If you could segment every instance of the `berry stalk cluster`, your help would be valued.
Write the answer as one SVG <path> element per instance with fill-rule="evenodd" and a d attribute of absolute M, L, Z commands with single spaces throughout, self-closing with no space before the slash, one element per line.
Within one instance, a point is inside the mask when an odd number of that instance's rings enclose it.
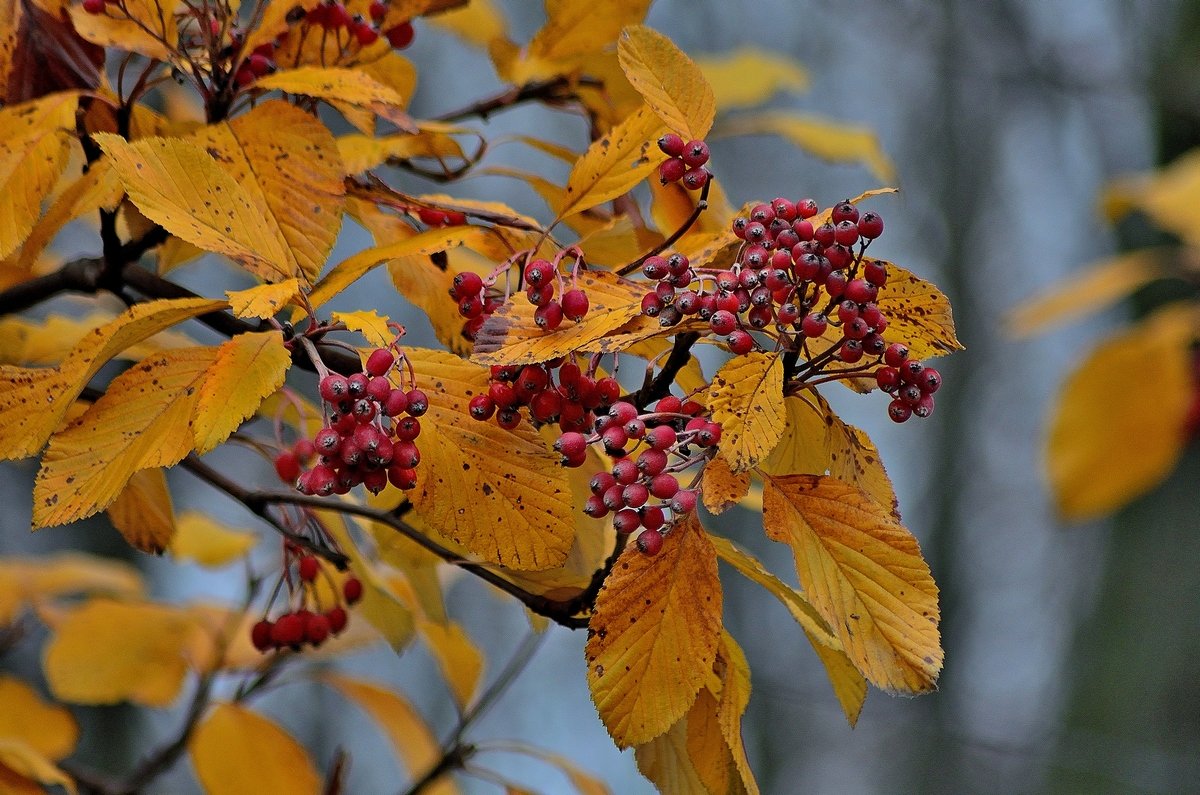
<path fill-rule="evenodd" d="M 494 416 L 499 427 L 511 430 L 519 424 L 524 407 L 531 423 L 537 426 L 557 422 L 561 431 L 583 431 L 593 427 L 598 413 L 602 414 L 619 399 L 621 388 L 615 378 L 607 376 L 596 378 L 600 357 L 592 357 L 585 371 L 576 363 L 573 357 L 559 357 L 544 363 L 516 366 L 492 366 L 488 392 L 472 397 L 468 411 L 475 420 L 486 421 Z"/>
<path fill-rule="evenodd" d="M 458 302 L 459 314 L 466 319 L 463 330 L 464 337 L 473 341 L 488 317 L 508 299 L 507 278 L 512 267 L 524 263 L 519 272 L 518 286 L 523 288 L 527 299 L 535 308 L 534 321 L 542 330 L 551 331 L 560 327 L 564 319 L 578 323 L 586 317 L 590 308 L 590 300 L 585 291 L 577 285 L 578 270 L 586 268 L 579 248 L 571 247 L 561 251 L 551 260 L 530 257 L 528 252 L 522 252 L 504 263 L 485 279 L 474 272 L 464 271 L 455 276 L 449 295 Z M 563 264 L 571 256 L 575 261 L 568 267 Z M 505 285 L 502 289 L 498 282 L 505 276 Z"/>
<path fill-rule="evenodd" d="M 288 608 L 271 619 L 265 616 L 251 628 L 251 642 L 261 652 L 290 648 L 296 651 L 306 645 L 319 648 L 331 635 L 339 635 L 349 623 L 346 608 L 360 601 L 363 591 L 362 583 L 355 577 L 345 578 L 339 588 L 317 558 L 307 554 L 290 543 L 285 543 L 283 568 L 272 595 L 272 603 L 286 585 L 290 595 Z M 335 605 L 321 606 L 316 580 L 321 576 L 326 578 L 335 596 Z"/>

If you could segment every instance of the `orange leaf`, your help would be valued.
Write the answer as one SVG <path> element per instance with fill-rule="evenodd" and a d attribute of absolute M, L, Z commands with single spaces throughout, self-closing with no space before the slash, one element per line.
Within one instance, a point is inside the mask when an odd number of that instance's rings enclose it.
<path fill-rule="evenodd" d="M 809 88 L 808 72 L 798 63 L 792 59 L 754 47 L 743 47 L 721 56 L 709 56 L 697 59 L 697 64 L 713 89 L 716 107 L 721 110 L 761 104 L 780 91 L 801 92 Z"/>
<path fill-rule="evenodd" d="M 239 705 L 222 703 L 216 705 L 198 726 L 187 744 L 198 779 L 208 795 L 232 795 L 251 792 L 321 793 L 322 781 L 307 752 L 295 739 L 276 723 Z"/>
<path fill-rule="evenodd" d="M 25 601 L 38 603 L 73 594 L 106 594 L 128 598 L 141 596 L 143 589 L 139 573 L 130 565 L 80 553 L 60 553 L 52 556 L 25 559 L 21 558 L 9 558 L 0 562 L 0 626 L 12 624 Z"/>
<path fill-rule="evenodd" d="M 599 714 L 619 748 L 642 744 L 664 733 L 689 710 L 712 667 L 720 637 L 722 597 L 715 552 L 693 514 L 676 524 L 658 555 L 645 556 L 632 544 L 626 547 L 598 595 L 585 651 L 588 667 L 588 683 Z"/>
<path fill-rule="evenodd" d="M 72 795 L 77 792 L 73 780 L 46 757 L 28 744 L 19 739 L 0 737 L 0 788 L 8 795 L 37 795 L 45 792 L 52 787 L 59 786 Z"/>
<path fill-rule="evenodd" d="M 1096 348 L 1068 378 L 1059 397 L 1050 422 L 1047 446 L 1047 472 L 1058 509 L 1068 519 L 1079 520 L 1107 514 L 1157 485 L 1174 467 L 1186 444 L 1185 422 L 1196 391 L 1191 346 L 1197 335 L 1197 315 L 1193 304 L 1166 306 L 1139 323 L 1112 336 Z M 1130 388 L 1114 388 L 1114 378 L 1118 376 Z"/>
<path fill-rule="evenodd" d="M 99 14 L 88 14 L 81 5 L 71 5 L 67 8 L 76 31 L 83 39 L 105 47 L 114 47 L 135 52 L 160 61 L 171 61 L 173 48 L 178 40 L 178 34 L 173 4 L 165 4 L 160 0 L 123 0 L 120 9 Z"/>
<path fill-rule="evenodd" d="M 341 228 L 345 189 L 340 155 L 333 136 L 319 119 L 284 101 L 268 101 L 229 122 L 206 126 L 196 131 L 189 139 L 199 144 L 244 189 L 262 220 L 262 233 L 280 243 L 290 274 L 313 281 L 319 276 Z"/>
<path fill-rule="evenodd" d="M 88 332 L 57 369 L 31 369 L 0 366 L 0 460 L 26 457 L 40 450 L 65 417 L 69 408 L 92 377 L 117 353 L 185 319 L 225 308 L 224 302 L 196 298 L 155 301 L 136 305 L 104 325 Z"/>
<path fill-rule="evenodd" d="M 645 286 L 622 278 L 608 271 L 580 271 L 576 283 L 589 296 L 590 306 L 588 314 L 578 323 L 566 320 L 554 331 L 543 331 L 534 320 L 535 309 L 523 295 L 517 294 L 491 315 L 477 334 L 473 360 L 482 364 L 527 364 L 545 361 L 579 350 L 588 350 L 589 346 L 641 315 L 641 300 L 646 291 Z"/>
<path fill-rule="evenodd" d="M 256 412 L 263 399 L 277 390 L 283 383 L 291 362 L 291 355 L 283 343 L 282 334 L 277 331 L 239 334 L 221 345 L 204 375 L 193 418 L 193 430 L 196 452 L 202 455 L 214 449 Z"/>
<path fill-rule="evenodd" d="M 628 80 L 667 127 L 687 139 L 704 139 L 712 125 L 716 108 L 713 91 L 700 68 L 667 37 L 645 26 L 634 25 L 624 29 L 618 43 L 619 62 Z"/>
<path fill-rule="evenodd" d="M 726 459 L 732 472 L 737 473 L 746 471 L 771 452 L 780 441 L 785 429 L 785 415 L 783 403 L 783 365 L 779 355 L 753 352 L 730 360 L 714 375 L 706 403 L 712 412 L 712 420 L 723 427 L 719 455 Z"/>
<path fill-rule="evenodd" d="M 36 691 L 15 677 L 7 675 L 0 675 L 0 702 L 5 708 L 0 711 L 0 740 L 15 739 L 25 742 L 32 750 L 52 760 L 58 760 L 70 755 L 74 750 L 79 738 L 79 728 L 71 713 L 60 705 L 45 702 Z"/>
<path fill-rule="evenodd" d="M 193 348 L 161 354 L 146 360 L 114 379 L 103 396 L 67 428 L 52 437 L 35 482 L 33 520 L 35 528 L 54 526 L 84 518 L 109 506 L 136 471 L 157 466 L 173 466 L 193 449 L 191 419 L 208 370 L 218 351 L 213 348 Z"/>
<path fill-rule="evenodd" d="M 70 139 L 74 129 L 77 97 L 74 92 L 55 94 L 36 100 L 0 109 L 0 219 L 0 259 L 6 258 L 28 237 L 41 213 L 41 203 L 56 183 L 67 163 Z"/>
<path fill-rule="evenodd" d="M 170 548 L 173 557 L 177 560 L 192 560 L 203 566 L 218 567 L 240 559 L 252 550 L 257 539 L 253 533 L 229 528 L 215 521 L 205 513 L 190 511 L 179 516 L 176 523 L 176 531 L 171 539 Z"/>
<path fill-rule="evenodd" d="M 704 466 L 702 477 L 701 494 L 705 508 L 715 514 L 719 514 L 742 500 L 749 491 L 750 477 L 748 472 L 733 474 L 725 458 L 717 456 Z"/>
<path fill-rule="evenodd" d="M 170 543 L 175 531 L 175 521 L 173 507 L 163 470 L 156 468 L 136 472 L 107 510 L 109 519 L 130 545 L 144 552 L 157 555 L 162 553 Z"/>
<path fill-rule="evenodd" d="M 559 218 L 582 212 L 626 193 L 651 174 L 666 157 L 658 149 L 656 141 L 665 130 L 664 124 L 649 106 L 643 105 L 603 137 L 593 142 L 575 164 L 567 180 L 562 204 L 558 209 Z"/>
<path fill-rule="evenodd" d="M 272 318 L 287 305 L 297 299 L 301 292 L 300 278 L 292 278 L 273 284 L 263 284 L 240 291 L 227 291 L 226 295 L 233 315 L 242 318 Z"/>
<path fill-rule="evenodd" d="M 171 138 L 144 138 L 132 143 L 109 133 L 98 133 L 92 136 L 113 162 L 131 201 L 150 219 L 182 239 L 203 249 L 227 255 L 252 273 L 268 281 L 281 281 L 300 275 L 294 259 L 290 259 L 283 241 L 272 232 L 255 197 L 225 171 L 203 147 L 190 140 Z"/>
<path fill-rule="evenodd" d="M 532 38 L 527 49 L 531 59 L 569 62 L 581 55 L 600 51 L 613 43 L 624 26 L 640 22 L 645 16 L 651 0 L 608 0 L 602 9 L 572 0 L 547 0 L 546 5 L 547 22 Z"/>
<path fill-rule="evenodd" d="M 838 635 L 848 656 L 872 683 L 890 693 L 918 694 L 933 690 L 944 659 L 938 632 L 937 589 L 914 536 L 880 505 L 853 486 L 828 476 L 793 475 L 784 477 L 764 476 L 764 526 L 769 537 L 792 546 L 799 578 L 808 599 Z"/>
<path fill-rule="evenodd" d="M 416 132 L 417 128 L 408 114 L 404 111 L 405 99 L 392 88 L 381 83 L 359 70 L 335 67 L 302 66 L 298 68 L 282 70 L 272 75 L 257 79 L 255 88 L 265 90 L 277 90 L 287 93 L 298 94 L 367 109 L 405 131 Z"/>
<path fill-rule="evenodd" d="M 722 122 L 717 131 L 721 137 L 736 135 L 772 134 L 784 138 L 801 149 L 827 161 L 836 162 L 862 162 L 882 183 L 894 183 L 896 178 L 895 167 L 882 148 L 875 133 L 871 130 L 811 115 L 778 111 L 770 111 L 741 115 Z"/>
<path fill-rule="evenodd" d="M 471 418 L 466 407 L 472 396 L 486 392 L 490 371 L 445 352 L 414 348 L 407 351 L 417 375 L 417 383 L 430 397 L 430 410 L 421 420 L 423 430 L 418 442 L 424 456 L 418 471 L 418 486 L 408 494 L 418 515 L 435 530 L 486 559 L 514 569 L 541 570 L 562 565 L 571 548 L 575 530 L 575 510 L 567 475 L 542 439 L 525 425 L 511 432 Z"/>
<path fill-rule="evenodd" d="M 452 621 L 441 623 L 433 621 L 417 621 L 417 631 L 424 640 L 436 662 L 459 708 L 465 710 L 475 695 L 483 673 L 484 659 L 482 653 L 459 624 Z"/>
<path fill-rule="evenodd" d="M 124 195 L 124 190 L 109 160 L 101 159 L 92 164 L 89 170 L 74 181 L 56 197 L 52 205 L 37 220 L 20 250 L 17 267 L 26 270 L 32 269 L 47 246 L 68 222 L 101 208 L 112 210 L 119 204 Z M 6 200 L 17 200 L 18 194 L 3 194 Z M 23 185 L 26 189 L 35 188 L 36 180 Z"/>

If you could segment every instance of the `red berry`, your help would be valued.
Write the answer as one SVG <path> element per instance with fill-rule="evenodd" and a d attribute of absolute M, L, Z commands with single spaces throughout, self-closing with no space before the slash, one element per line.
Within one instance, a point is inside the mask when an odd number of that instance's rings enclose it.
<path fill-rule="evenodd" d="M 396 49 L 403 49 L 408 47 L 412 43 L 415 33 L 414 29 L 410 21 L 406 21 L 385 31 L 385 34 L 391 46 Z"/>
<path fill-rule="evenodd" d="M 728 335 L 736 329 L 737 325 L 737 318 L 733 313 L 725 310 L 719 310 L 714 312 L 710 319 L 710 325 L 714 333 L 723 336 Z"/>
<path fill-rule="evenodd" d="M 246 60 L 246 64 L 255 76 L 263 76 L 268 74 L 274 70 L 275 65 L 270 58 L 257 52 L 250 55 L 250 57 Z"/>
<path fill-rule="evenodd" d="M 695 509 L 697 501 L 697 493 L 692 490 L 680 490 L 672 498 L 670 506 L 674 514 L 685 514 L 689 513 Z"/>
<path fill-rule="evenodd" d="M 613 520 L 613 525 L 617 532 L 625 534 L 631 533 L 637 529 L 641 523 L 641 518 L 637 511 L 629 508 L 626 508 L 618 511 Z"/>
<path fill-rule="evenodd" d="M 615 462 L 612 468 L 612 472 L 617 484 L 624 486 L 632 483 L 639 479 L 640 473 L 634 460 L 627 458 L 622 458 Z"/>
<path fill-rule="evenodd" d="M 915 382 L 924 394 L 931 394 L 937 391 L 940 387 L 942 383 L 942 378 L 939 372 L 935 368 L 925 367 L 918 376 Z"/>
<path fill-rule="evenodd" d="M 679 413 L 681 409 L 682 403 L 681 399 L 672 395 L 668 395 L 660 399 L 656 404 L 654 409 L 656 412 L 669 413 Z"/>
<path fill-rule="evenodd" d="M 369 15 L 371 19 L 377 22 L 382 20 L 385 16 L 388 8 L 387 4 L 381 0 L 373 0 L 369 7 Z"/>
<path fill-rule="evenodd" d="M 302 617 L 296 614 L 284 614 L 277 619 L 271 629 L 271 643 L 277 647 L 292 646 L 297 646 L 304 640 L 304 621 Z"/>
<path fill-rule="evenodd" d="M 379 39 L 379 32 L 369 24 L 364 22 L 360 22 L 353 27 L 354 35 L 361 46 L 369 46 Z"/>
<path fill-rule="evenodd" d="M 540 286 L 550 283 L 554 276 L 554 267 L 549 261 L 542 259 L 537 259 L 528 263 L 525 268 L 523 273 L 526 283 L 530 285 Z"/>
<path fill-rule="evenodd" d="M 319 386 L 319 391 L 322 399 L 331 404 L 336 403 L 349 396 L 349 385 L 347 380 L 344 376 L 337 374 L 330 374 L 321 380 Z"/>
<path fill-rule="evenodd" d="M 289 485 L 294 485 L 300 473 L 300 463 L 298 458 L 294 452 L 286 450 L 277 455 L 274 460 L 274 464 L 277 474 L 281 481 Z"/>
<path fill-rule="evenodd" d="M 605 504 L 601 496 L 593 494 L 587 498 L 582 510 L 587 515 L 593 518 L 600 518 L 608 514 L 609 509 Z"/>
<path fill-rule="evenodd" d="M 741 330 L 736 330 L 728 335 L 728 342 L 731 352 L 737 355 L 744 355 L 753 350 L 755 344 L 754 339 L 749 332 Z"/>
<path fill-rule="evenodd" d="M 838 358 L 843 362 L 850 364 L 855 363 L 862 359 L 864 352 L 863 346 L 860 339 L 847 339 L 840 347 L 837 354 Z M 861 322 L 860 318 L 855 322 Z"/>
<path fill-rule="evenodd" d="M 347 396 L 356 399 L 365 396 L 367 387 L 369 383 L 369 379 L 367 375 L 363 373 L 355 373 L 346 379 L 347 383 Z"/>
<path fill-rule="evenodd" d="M 706 143 L 701 140 L 692 140 L 687 143 L 681 156 L 684 164 L 689 168 L 697 168 L 706 164 L 710 157 L 709 149 Z"/>
<path fill-rule="evenodd" d="M 659 177 L 661 184 L 665 185 L 671 183 L 676 182 L 683 178 L 688 169 L 681 159 L 674 158 L 664 161 L 659 167 Z"/>
<path fill-rule="evenodd" d="M 468 409 L 471 416 L 476 420 L 485 421 L 491 418 L 496 411 L 496 405 L 489 395 L 477 395 L 471 399 L 468 405 Z"/>
<path fill-rule="evenodd" d="M 415 417 L 423 416 L 428 411 L 429 405 L 429 399 L 425 392 L 418 388 L 414 388 L 406 394 L 408 405 L 407 411 L 410 416 Z"/>
<path fill-rule="evenodd" d="M 636 463 L 637 469 L 646 476 L 653 477 L 659 475 L 668 463 L 668 457 L 667 453 L 661 450 L 650 449 L 642 452 L 637 458 Z"/>
<path fill-rule="evenodd" d="M 389 482 L 398 488 L 405 490 L 409 490 L 415 487 L 417 482 L 417 475 L 416 470 L 393 465 L 388 468 L 387 474 Z"/>
<path fill-rule="evenodd" d="M 659 425 L 647 431 L 646 440 L 654 450 L 667 450 L 675 444 L 677 437 L 675 429 L 668 425 Z"/>
<path fill-rule="evenodd" d="M 649 492 L 646 486 L 640 483 L 634 483 L 625 486 L 622 492 L 622 499 L 625 505 L 632 508 L 639 508 L 645 504 L 649 497 Z"/>
<path fill-rule="evenodd" d="M 554 449 L 566 457 L 573 458 L 577 457 L 585 452 L 587 447 L 587 443 L 586 438 L 581 433 L 573 432 L 563 433 L 554 444 Z"/>
<path fill-rule="evenodd" d="M 460 299 L 470 296 L 477 296 L 484 286 L 482 278 L 476 273 L 469 271 L 465 271 L 457 274 L 454 278 L 452 284 L 452 295 Z"/>
<path fill-rule="evenodd" d="M 655 255 L 647 258 L 644 262 L 642 268 L 643 274 L 648 278 L 654 280 L 659 280 L 669 275 L 669 268 L 666 258 Z"/>
<path fill-rule="evenodd" d="M 860 217 L 857 222 L 857 227 L 859 235 L 864 238 L 871 240 L 878 238 L 883 233 L 883 220 L 877 213 L 871 212 L 867 212 Z"/>
<path fill-rule="evenodd" d="M 419 449 L 414 442 L 408 441 L 400 441 L 395 444 L 393 448 L 393 465 L 406 469 L 412 470 L 420 463 L 420 453 Z"/>
<path fill-rule="evenodd" d="M 898 389 L 901 383 L 899 373 L 894 367 L 881 367 L 875 373 L 877 384 L 882 391 L 890 393 Z"/>
<path fill-rule="evenodd" d="M 343 595 L 348 604 L 355 604 L 362 598 L 363 588 L 361 581 L 352 576 L 345 580 L 342 587 Z"/>
<path fill-rule="evenodd" d="M 684 140 L 678 135 L 674 133 L 667 133 L 658 140 L 658 146 L 663 153 L 673 158 L 682 156 L 686 145 Z"/>
<path fill-rule="evenodd" d="M 547 331 L 552 331 L 556 329 L 560 326 L 564 316 L 562 305 L 556 301 L 551 301 L 544 306 L 539 307 L 534 314 L 534 320 L 540 329 Z"/>
<path fill-rule="evenodd" d="M 104 13 L 105 9 L 105 0 L 84 0 L 83 4 L 83 8 L 86 13 L 96 15 Z"/>
<path fill-rule="evenodd" d="M 307 582 L 311 582 L 315 580 L 320 570 L 319 562 L 314 556 L 308 555 L 300 559 L 298 566 L 299 575 L 302 580 Z"/>
<path fill-rule="evenodd" d="M 893 343 L 887 349 L 884 354 L 884 363 L 891 367 L 898 368 L 905 363 L 909 355 L 909 351 L 908 347 L 901 343 Z"/>
<path fill-rule="evenodd" d="M 659 530 L 648 527 L 640 533 L 635 542 L 639 551 L 649 556 L 655 556 L 661 549 L 665 539 Z"/>
<path fill-rule="evenodd" d="M 801 329 L 805 336 L 811 338 L 821 337 L 825 332 L 828 326 L 828 321 L 825 315 L 820 312 L 814 312 L 805 316 L 801 323 Z"/>
<path fill-rule="evenodd" d="M 819 211 L 819 206 L 814 199 L 808 198 L 797 200 L 796 205 L 797 214 L 801 219 L 806 219 L 816 215 Z"/>
<path fill-rule="evenodd" d="M 389 349 L 380 348 L 373 351 L 369 357 L 366 364 L 366 370 L 368 374 L 374 377 L 382 376 L 390 370 L 395 361 L 395 356 Z"/>
<path fill-rule="evenodd" d="M 306 617 L 305 624 L 305 640 L 315 647 L 321 645 L 328 637 L 331 631 L 331 625 L 329 620 L 324 614 L 311 614 Z"/>
<path fill-rule="evenodd" d="M 907 403 L 902 400 L 897 398 L 892 400 L 888 407 L 888 415 L 895 423 L 902 423 L 908 420 L 912 413 L 912 407 Z"/>
<path fill-rule="evenodd" d="M 588 311 L 590 302 L 586 293 L 580 289 L 573 289 L 568 291 L 563 296 L 561 302 L 564 315 L 569 319 L 576 322 L 582 320 Z"/>
<path fill-rule="evenodd" d="M 335 607 L 325 613 L 330 627 L 330 631 L 335 635 L 339 634 L 345 627 L 347 623 L 347 612 L 341 607 Z"/>
<path fill-rule="evenodd" d="M 839 221 L 835 226 L 835 242 L 840 245 L 845 246 L 850 246 L 856 243 L 859 238 L 859 233 L 857 225 L 853 222 L 848 220 Z"/>
<path fill-rule="evenodd" d="M 919 380 L 925 368 L 921 361 L 910 359 L 903 362 L 898 368 L 902 381 L 907 384 L 916 384 Z"/>
<path fill-rule="evenodd" d="M 383 413 L 391 417 L 395 417 L 407 411 L 409 403 L 407 393 L 402 389 L 392 388 L 389 393 L 383 404 Z"/>
<path fill-rule="evenodd" d="M 264 652 L 273 646 L 272 638 L 273 622 L 264 619 L 253 625 L 251 632 L 251 637 L 252 643 L 258 651 Z"/>
<path fill-rule="evenodd" d="M 930 394 L 924 394 L 912 407 L 913 414 L 921 418 L 925 418 L 931 415 L 934 410 L 934 397 Z"/>
<path fill-rule="evenodd" d="M 389 380 L 385 376 L 381 375 L 370 380 L 367 387 L 367 396 L 381 405 L 381 410 L 385 405 L 387 400 L 392 390 L 392 386 Z"/>
<path fill-rule="evenodd" d="M 662 473 L 652 477 L 649 488 L 651 494 L 658 499 L 669 500 L 679 492 L 680 488 L 678 481 L 674 475 L 669 473 Z"/>
<path fill-rule="evenodd" d="M 831 219 L 834 224 L 844 221 L 856 222 L 859 218 L 859 212 L 855 205 L 847 199 L 834 205 L 831 212 Z"/>

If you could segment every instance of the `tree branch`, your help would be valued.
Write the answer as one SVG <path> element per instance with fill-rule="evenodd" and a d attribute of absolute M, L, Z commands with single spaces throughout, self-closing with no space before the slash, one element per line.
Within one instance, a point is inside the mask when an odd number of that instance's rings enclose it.
<path fill-rule="evenodd" d="M 654 379 L 645 385 L 631 396 L 632 400 L 639 409 L 645 409 L 650 403 L 668 395 L 670 386 L 679 372 L 691 360 L 691 349 L 701 336 L 699 332 L 685 332 L 676 335 L 674 345 L 671 353 Z"/>
<path fill-rule="evenodd" d="M 533 81 L 521 86 L 514 86 L 490 97 L 479 100 L 461 108 L 446 112 L 433 118 L 439 121 L 446 122 L 460 121 L 472 117 L 478 117 L 486 121 L 492 113 L 514 107 L 525 102 L 538 101 L 553 105 L 574 101 L 580 99 L 573 86 L 582 85 L 602 87 L 604 82 L 593 78 L 581 77 L 573 80 L 565 77 L 557 77 L 549 80 Z"/>

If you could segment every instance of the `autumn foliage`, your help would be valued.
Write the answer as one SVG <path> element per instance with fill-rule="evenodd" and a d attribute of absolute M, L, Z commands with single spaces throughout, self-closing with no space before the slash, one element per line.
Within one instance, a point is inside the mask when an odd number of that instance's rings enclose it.
<path fill-rule="evenodd" d="M 748 109 L 805 85 L 806 73 L 790 60 L 751 50 L 693 59 L 644 22 L 649 0 L 546 4 L 545 25 L 525 44 L 511 41 L 499 11 L 480 0 L 262 0 L 237 4 L 154 0 L 18 0 L 0 33 L 0 459 L 40 458 L 31 498 L 33 529 L 43 532 L 102 512 L 136 550 L 214 568 L 244 561 L 246 586 L 222 605 L 158 603 L 131 566 L 80 554 L 0 560 L 0 628 L 39 621 L 49 632 L 42 658 L 48 697 L 13 676 L 0 679 L 0 781 L 6 791 L 123 791 L 145 787 L 187 755 L 206 792 L 339 792 L 346 759 L 318 760 L 253 704 L 285 671 L 318 679 L 374 718 L 412 776 L 411 791 L 452 792 L 471 750 L 463 735 L 509 679 L 485 684 L 483 655 L 445 608 L 438 572 L 450 566 L 487 582 L 525 606 L 536 633 L 556 624 L 589 633 L 581 667 L 601 719 L 619 748 L 634 747 L 638 769 L 664 792 L 757 792 L 740 733 L 752 679 L 745 655 L 723 624 L 720 561 L 782 603 L 814 647 L 849 723 L 857 721 L 869 685 L 906 696 L 933 691 L 942 666 L 937 589 L 871 439 L 836 416 L 820 389 L 849 387 L 899 423 L 930 416 L 942 378 L 928 360 L 959 349 L 948 301 L 933 284 L 883 258 L 887 187 L 854 197 L 727 199 L 709 142 L 725 135 L 776 134 L 821 157 L 861 163 L 888 183 L 893 169 L 868 132 L 815 117 Z M 68 705 L 176 705 L 191 682 L 182 735 L 147 739 L 150 754 L 113 783 L 71 760 L 79 732 Z M 313 663 L 382 640 L 399 652 L 419 640 L 433 653 L 463 719 L 445 744 L 400 693 Z M 446 98 L 432 119 L 408 112 L 420 68 L 400 52 L 425 35 L 452 35 L 486 50 L 505 89 L 491 96 Z M 507 143 L 535 149 L 567 173 L 565 183 L 497 161 L 487 117 L 537 104 L 583 118 L 591 136 L 570 146 L 529 135 Z M 441 348 L 415 347 L 379 304 L 345 307 L 340 294 L 378 268 L 427 321 Z M 763 533 L 792 550 L 799 589 L 712 528 L 711 516 L 734 508 L 760 514 Z M 164 471 L 178 467 L 258 519 L 255 531 L 228 527 L 199 512 L 175 513 Z M 523 181 L 547 206 L 536 215 L 454 194 L 457 181 L 477 172 Z M 62 262 L 54 240 L 74 220 L 84 221 L 92 256 Z M 331 252 L 345 226 L 366 230 L 374 244 L 336 260 Z M 231 475 L 207 455 L 222 447 L 257 469 L 257 480 Z M 548 753 L 581 792 L 606 791 L 599 779 Z M 178 275 L 202 273 L 214 288 L 199 296 L 180 285 Z M 447 184 L 447 193 L 412 193 L 413 174 Z"/>

